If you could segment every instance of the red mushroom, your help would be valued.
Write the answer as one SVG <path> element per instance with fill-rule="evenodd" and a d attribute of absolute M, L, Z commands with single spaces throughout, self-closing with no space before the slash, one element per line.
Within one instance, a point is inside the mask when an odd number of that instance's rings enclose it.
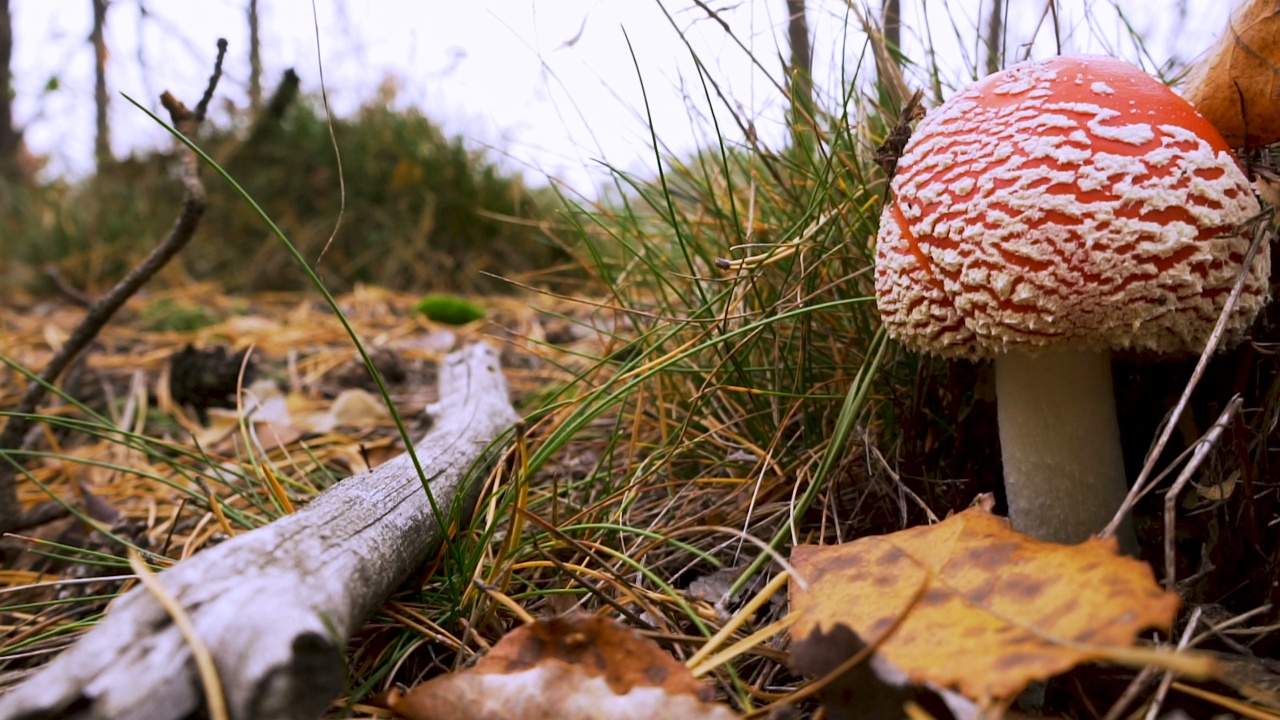
<path fill-rule="evenodd" d="M 1078 542 L 1105 527 L 1125 497 L 1127 486 L 1113 399 L 1109 354 L 1112 349 L 1164 352 L 1201 351 L 1242 268 L 1249 242 L 1236 228 L 1260 211 L 1246 178 L 1220 135 L 1185 101 L 1137 68 L 1108 57 L 1082 56 L 1019 64 L 982 80 L 931 112 L 919 125 L 900 160 L 878 237 L 876 287 L 881 317 L 892 335 L 909 347 L 956 358 L 995 358 L 999 428 L 1010 517 L 1016 529 L 1049 541 Z M 1230 320 L 1230 335 L 1238 339 L 1266 300 L 1269 251 L 1265 245 L 1255 257 Z M 1132 550 L 1132 529 L 1121 543 Z"/>

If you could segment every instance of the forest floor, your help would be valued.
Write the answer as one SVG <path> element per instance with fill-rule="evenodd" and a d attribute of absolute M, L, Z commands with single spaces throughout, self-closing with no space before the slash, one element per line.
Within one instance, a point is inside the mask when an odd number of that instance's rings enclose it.
<path fill-rule="evenodd" d="M 28 445 L 42 454 L 18 489 L 27 509 L 57 495 L 113 533 L 177 561 L 226 536 L 205 504 L 192 502 L 191 485 L 163 452 L 151 454 L 123 447 L 106 430 L 106 424 L 164 444 L 189 447 L 216 462 L 248 469 L 259 462 L 278 469 L 293 501 L 303 503 L 334 480 L 372 468 L 403 452 L 403 443 L 345 329 L 314 292 L 228 296 L 211 284 L 135 297 L 106 328 L 60 384 L 67 396 L 47 402 L 41 412 L 51 417 L 84 416 L 70 398 L 108 421 L 98 432 L 73 432 L 55 425 L 40 426 Z M 591 308 L 553 300 L 492 296 L 477 301 L 487 318 L 458 327 L 434 323 L 413 308 L 419 297 L 368 287 L 337 297 L 343 312 L 369 350 L 413 439 L 426 429 L 421 411 L 436 397 L 435 363 L 452 350 L 481 340 L 499 349 L 515 406 L 522 409 L 548 389 L 573 381 L 576 356 L 606 353 L 611 340 L 591 328 L 599 319 Z M 75 640 L 83 619 L 102 613 L 108 600 L 131 585 L 120 546 L 76 517 L 65 517 L 4 538 L 0 573 L 0 687 L 9 686 Z M 7 357 L 27 368 L 41 369 L 84 315 L 84 307 L 65 299 L 39 301 L 17 295 L 0 314 L 0 346 Z M 25 377 L 5 366 L 0 369 L 0 410 L 13 408 L 26 387 Z M 246 403 L 252 431 L 242 435 L 234 399 Z M 231 496 L 232 488 L 214 485 L 212 493 Z M 70 579 L 85 584 L 62 586 L 53 583 Z"/>
<path fill-rule="evenodd" d="M 60 384 L 66 396 L 47 403 L 42 413 L 51 418 L 27 444 L 38 452 L 19 493 L 28 508 L 57 495 L 94 522 L 69 516 L 7 537 L 0 544 L 0 691 L 15 684 L 76 640 L 116 595 L 133 586 L 121 539 L 175 562 L 227 538 L 226 525 L 202 499 L 210 494 L 263 523 L 266 489 L 250 490 L 245 485 L 268 467 L 298 506 L 342 478 L 374 467 L 403 452 L 403 443 L 346 331 L 319 297 L 305 292 L 230 296 L 211 284 L 146 294 L 132 300 Z M 591 422 L 591 432 L 564 445 L 532 483 L 528 505 L 550 519 L 573 510 L 580 529 L 618 525 L 580 544 L 553 527 L 546 531 L 576 553 L 573 560 L 612 576 L 620 594 L 646 607 L 643 619 L 680 632 L 650 634 L 680 659 L 701 643 L 699 618 L 710 623 L 740 622 L 745 633 L 783 622 L 787 606 L 775 598 L 745 618 L 731 617 L 740 605 L 719 601 L 737 568 L 726 560 L 720 573 L 704 561 L 739 541 L 710 535 L 686 545 L 667 541 L 701 528 L 786 525 L 795 492 L 787 483 L 754 484 L 725 469 L 678 485 L 662 473 L 606 488 L 592 479 L 612 467 L 632 467 L 648 445 L 639 434 L 604 452 L 631 429 L 607 413 Z M 480 340 L 498 347 L 517 410 L 523 415 L 546 408 L 550 394 L 611 372 L 598 358 L 626 358 L 627 323 L 603 308 L 549 297 L 492 296 L 477 300 L 487 318 L 457 328 L 433 322 L 415 310 L 418 296 L 362 286 L 336 300 L 368 349 L 413 439 L 427 428 L 421 410 L 435 398 L 435 364 L 452 350 Z M 411 592 L 392 601 L 351 643 L 352 691 L 335 705 L 336 717 L 384 717 L 376 702 L 381 690 L 453 671 L 495 643 L 515 621 L 487 619 L 474 633 L 460 610 L 453 626 L 442 626 L 451 611 Z M 1183 548 L 1182 618 L 1201 616 L 1218 623 L 1274 614 L 1244 585 L 1265 587 L 1266 563 L 1240 551 L 1244 530 L 1224 529 L 1210 512 L 1177 527 L 1205 538 L 1201 558 Z M 904 481 L 860 472 L 853 462 L 821 508 L 795 523 L 810 543 L 835 529 L 842 514 L 877 524 L 857 530 L 857 537 L 899 531 L 895 512 L 866 512 L 872 505 L 916 511 Z M 84 308 L 70 301 L 18 297 L 0 314 L 0 346 L 7 357 L 27 368 L 43 368 L 83 315 Z M 552 570 L 536 541 L 516 555 L 488 549 L 487 568 L 521 567 L 522 605 L 530 614 L 548 617 L 605 594 L 579 577 Z M 722 693 L 771 703 L 787 693 L 756 694 L 758 689 L 800 687 L 781 638 L 773 647 L 762 645 L 731 675 L 716 675 Z M 1095 666 L 1076 669 L 1051 683 L 1049 706 L 1073 715 L 1092 704 L 1109 707 L 1136 675 L 1130 670 Z M 1235 656 L 1250 677 L 1228 685 L 1251 688 L 1265 704 L 1278 697 L 1265 634 L 1207 645 Z M 24 377 L 0 367 L 0 410 L 13 408 L 26 385 Z M 1137 514 L 1148 556 L 1159 546 L 1159 513 L 1150 502 Z M 1141 386 L 1134 378 L 1156 382 L 1149 367 L 1119 364 L 1121 386 Z M 172 451 L 179 447 L 201 454 L 208 473 L 192 475 Z M 639 573 L 622 557 L 592 555 L 595 541 L 630 548 Z M 78 432 L 56 420 L 97 414 L 96 429 Z M 121 445 L 116 430 L 148 439 L 150 451 Z M 729 458 L 733 444 L 710 435 L 698 440 Z M 403 637 L 422 637 L 429 627 L 441 648 L 423 649 Z M 631 418 L 652 418 L 661 406 L 628 408 Z M 1195 495 L 1202 504 L 1223 503 L 1209 487 Z M 1241 582 L 1234 607 L 1223 573 Z M 635 545 L 624 539 L 648 531 L 658 540 Z M 757 580 L 747 591 L 773 594 Z M 657 577 L 664 592 L 642 585 Z M 1177 384 L 1158 382 L 1165 396 Z M 486 541 L 506 548 L 497 534 Z M 233 479 L 220 483 L 219 467 Z"/>

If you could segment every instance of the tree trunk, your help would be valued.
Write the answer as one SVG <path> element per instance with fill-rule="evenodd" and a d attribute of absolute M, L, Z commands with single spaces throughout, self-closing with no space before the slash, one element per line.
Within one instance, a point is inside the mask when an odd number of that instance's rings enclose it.
<path fill-rule="evenodd" d="M 994 0 L 990 12 L 985 36 L 986 68 L 986 74 L 992 74 L 1000 70 L 1003 58 L 1001 52 L 1004 30 L 1004 0 Z"/>
<path fill-rule="evenodd" d="M 792 100 L 795 106 L 811 113 L 813 105 L 811 60 L 811 49 L 805 4 L 805 0 L 786 0 L 789 15 L 788 26 L 788 38 L 790 46 L 790 69 Z"/>
<path fill-rule="evenodd" d="M 901 42 L 901 0 L 884 0 L 882 7 L 882 21 L 883 33 L 886 43 L 891 50 L 896 53 L 900 52 Z"/>
<path fill-rule="evenodd" d="M 450 517 L 437 518 L 407 454 L 373 470 L 342 480 L 299 511 L 192 556 L 157 575 L 165 590 L 184 610 L 215 663 L 230 716 L 238 720 L 297 720 L 318 718 L 344 688 L 347 641 L 395 588 L 440 547 L 453 519 L 470 517 L 482 485 L 471 472 L 489 444 L 517 421 L 495 351 L 483 344 L 447 356 L 440 366 L 440 401 L 427 408 L 435 420 L 431 432 L 415 446 L 437 507 Z M 16 720 L 59 717 L 74 720 L 172 720 L 204 716 L 206 703 L 190 647 L 162 605 L 141 586 L 116 599 L 105 618 L 66 651 L 19 686 L 0 696 L 0 717 Z"/>
<path fill-rule="evenodd" d="M 812 56 L 806 12 L 805 0 L 786 0 L 788 15 L 788 38 L 790 53 L 788 73 L 791 98 L 790 126 L 792 131 L 793 145 L 796 149 L 807 153 L 812 147 L 814 134 L 815 112 L 811 66 Z"/>
<path fill-rule="evenodd" d="M 106 67 L 109 56 L 105 38 L 106 18 L 109 0 L 92 0 L 93 12 L 93 25 L 91 33 L 91 41 L 95 55 L 95 159 L 98 170 L 112 161 L 109 118 L 109 98 L 106 80 Z"/>
<path fill-rule="evenodd" d="M 11 68 L 12 49 L 13 45 L 12 18 L 9 0 L 0 0 L 0 182 L 9 181 L 17 181 L 22 175 L 18 158 L 22 135 L 15 128 L 12 109 L 13 101 L 13 90 Z"/>
<path fill-rule="evenodd" d="M 258 0 L 249 0 L 247 16 L 249 35 L 249 93 L 250 107 L 255 117 L 262 103 L 262 88 L 261 81 L 263 69 L 261 59 L 260 46 Z"/>

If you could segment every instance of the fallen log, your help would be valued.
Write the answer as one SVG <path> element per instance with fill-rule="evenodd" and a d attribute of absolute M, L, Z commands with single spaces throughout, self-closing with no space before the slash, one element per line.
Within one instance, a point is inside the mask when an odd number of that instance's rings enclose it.
<path fill-rule="evenodd" d="M 340 481 L 299 511 L 192 556 L 157 575 L 166 590 L 185 610 L 215 661 L 231 717 L 240 720 L 317 718 L 344 686 L 346 642 L 386 597 L 441 544 L 443 533 L 408 455 L 403 455 L 367 472 Z M 0 717 L 27 720 L 46 718 L 168 720 L 204 715 L 205 699 L 190 647 L 156 598 L 139 586 L 116 600 L 104 619 L 64 653 L 0 699 Z M 427 408 L 435 424 L 415 447 L 436 503 L 445 512 L 456 503 L 473 507 L 480 483 L 462 487 L 469 470 L 489 443 L 517 422 L 495 352 L 486 345 L 476 345 L 445 357 L 439 373 L 440 400 Z"/>

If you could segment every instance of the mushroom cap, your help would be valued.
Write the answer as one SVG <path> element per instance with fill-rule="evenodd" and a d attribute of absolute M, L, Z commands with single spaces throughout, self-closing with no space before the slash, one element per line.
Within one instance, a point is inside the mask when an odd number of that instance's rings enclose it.
<path fill-rule="evenodd" d="M 978 358 L 1010 350 L 1068 344 L 1089 349 L 1133 349 L 1165 352 L 1202 350 L 1243 264 L 1251 240 L 1236 229 L 1260 211 L 1248 181 L 1219 133 L 1187 102 L 1136 67 L 1106 56 L 1067 56 L 1020 64 L 985 78 L 929 113 L 919 124 L 900 160 L 877 240 L 876 290 L 880 314 L 892 336 L 910 347 L 950 356 Z M 1265 243 L 1255 257 L 1229 323 L 1228 341 L 1238 340 L 1266 300 L 1270 250 Z"/>

